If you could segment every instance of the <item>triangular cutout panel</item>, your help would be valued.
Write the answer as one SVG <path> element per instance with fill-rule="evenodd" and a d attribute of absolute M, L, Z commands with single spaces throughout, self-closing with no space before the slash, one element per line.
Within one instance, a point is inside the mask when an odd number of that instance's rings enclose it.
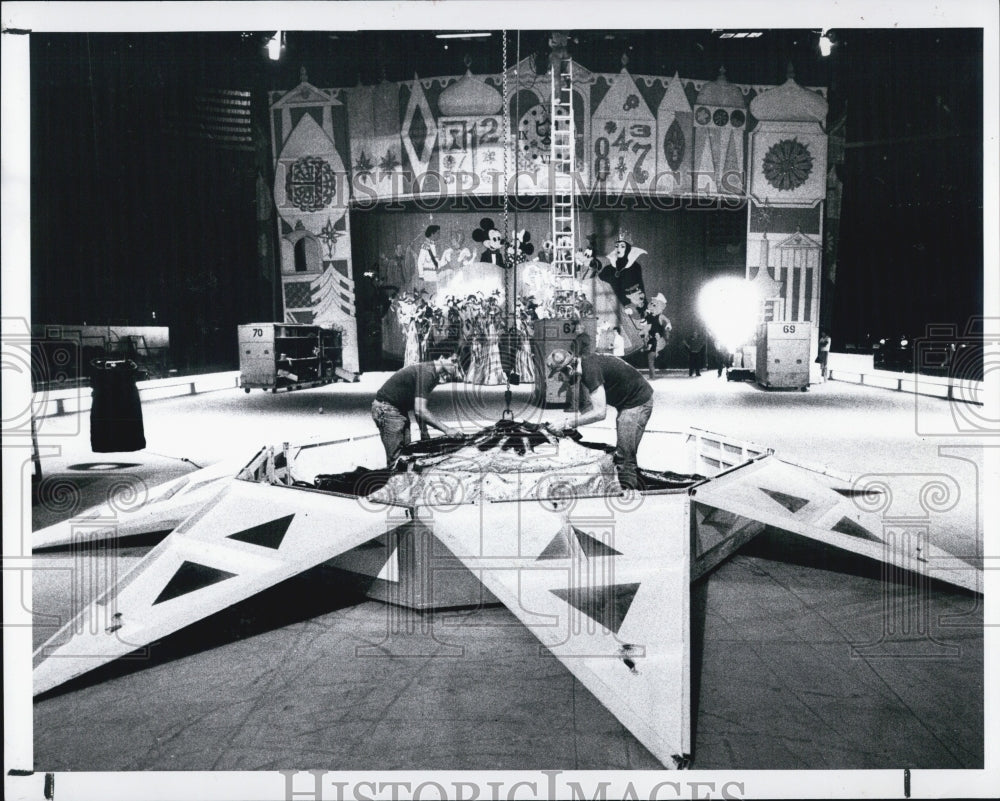
<path fill-rule="evenodd" d="M 671 755 L 690 752 L 689 571 L 690 526 L 687 495 L 647 496 L 641 505 L 609 515 L 608 498 L 577 498 L 572 508 L 572 522 L 548 500 L 464 505 L 435 519 L 434 533 L 531 632 L 541 643 L 667 767 L 676 767 Z M 578 556 L 571 525 L 589 528 L 591 520 L 614 528 L 614 544 L 623 554 L 612 559 L 536 561 L 549 547 L 557 530 L 567 533 L 573 554 Z"/>
<path fill-rule="evenodd" d="M 133 509 L 120 509 L 110 503 L 102 504 L 32 534 L 32 547 L 36 549 L 60 547 L 107 540 L 113 541 L 135 536 L 172 530 L 201 507 L 213 496 L 219 494 L 245 463 L 244 459 L 224 461 L 153 488 L 145 502 Z"/>
<path fill-rule="evenodd" d="M 882 542 L 881 539 L 849 517 L 844 516 L 832 527 L 832 531 L 842 533 L 876 542 Z"/>
<path fill-rule="evenodd" d="M 587 557 L 620 556 L 620 552 L 601 541 L 596 539 L 585 532 L 573 526 L 572 530 L 582 550 Z"/>
<path fill-rule="evenodd" d="M 558 588 L 549 590 L 554 594 L 614 633 L 618 633 L 640 585 L 635 583 L 594 587 L 575 587 L 571 589 Z"/>
<path fill-rule="evenodd" d="M 293 514 L 262 524 L 258 525 L 230 535 L 228 538 L 263 547 L 278 550 L 295 514 Z"/>
<path fill-rule="evenodd" d="M 822 473 L 768 456 L 740 466 L 697 487 L 694 493 L 698 502 L 753 519 L 763 524 L 802 536 L 909 571 L 915 571 L 974 592 L 982 592 L 982 569 L 918 538 L 880 539 L 877 534 L 886 521 L 873 513 L 860 514 L 858 505 L 822 482 L 826 479 Z M 762 486 L 782 486 L 793 498 L 808 499 L 808 503 L 794 512 L 775 498 L 764 501 Z M 946 525 L 943 520 L 935 525 Z"/>
<path fill-rule="evenodd" d="M 384 533 L 390 508 L 372 504 L 361 506 L 353 499 L 233 479 L 225 490 L 190 517 L 123 576 L 36 650 L 33 683 L 36 695 L 142 647 L 348 551 Z M 285 516 L 292 518 L 279 550 L 252 547 L 230 539 L 230 535 Z"/>
<path fill-rule="evenodd" d="M 766 494 L 789 511 L 795 513 L 808 504 L 810 500 L 801 498 L 782 492 L 761 487 L 760 490 Z"/>
<path fill-rule="evenodd" d="M 538 561 L 570 558 L 574 554 L 571 543 L 564 526 L 557 533 L 537 558 Z"/>
<path fill-rule="evenodd" d="M 391 554 L 375 578 L 382 580 L 395 583 L 399 583 L 399 555 L 398 548 L 394 548 Z"/>
<path fill-rule="evenodd" d="M 176 572 L 153 602 L 154 606 L 162 602 L 176 598 L 225 580 L 233 577 L 237 574 L 189 561 L 184 561 Z"/>

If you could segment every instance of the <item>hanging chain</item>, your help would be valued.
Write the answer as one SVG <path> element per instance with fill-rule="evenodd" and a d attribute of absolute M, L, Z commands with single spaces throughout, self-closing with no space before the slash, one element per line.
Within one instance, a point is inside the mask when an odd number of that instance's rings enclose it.
<path fill-rule="evenodd" d="M 509 165 L 510 127 L 508 105 L 507 48 L 507 33 L 503 30 L 502 55 L 503 62 L 502 79 L 504 140 L 503 161 L 504 180 L 503 191 L 504 238 L 505 244 L 508 236 L 508 199 Z"/>

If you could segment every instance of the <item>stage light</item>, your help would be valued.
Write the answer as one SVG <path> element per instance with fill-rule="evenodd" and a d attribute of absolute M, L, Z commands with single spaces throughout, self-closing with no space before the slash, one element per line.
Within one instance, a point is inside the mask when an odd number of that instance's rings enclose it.
<path fill-rule="evenodd" d="M 828 57 L 831 53 L 835 43 L 832 37 L 828 33 L 828 29 L 823 28 L 821 32 L 819 40 L 819 46 L 820 52 L 823 57 Z"/>
<path fill-rule="evenodd" d="M 459 33 L 442 33 L 436 34 L 436 38 L 443 39 L 460 39 L 483 38 L 492 36 L 490 32 L 461 32 Z"/>
<path fill-rule="evenodd" d="M 756 290 L 748 280 L 734 277 L 724 277 L 712 281 L 704 286 L 698 297 L 698 310 L 702 320 L 712 335 L 723 347 L 732 352 L 749 343 L 754 336 L 759 319 L 760 299 Z"/>
<path fill-rule="evenodd" d="M 266 47 L 267 49 L 269 59 L 275 61 L 279 60 L 284 46 L 284 33 L 281 31 L 276 31 L 275 35 L 267 41 Z"/>

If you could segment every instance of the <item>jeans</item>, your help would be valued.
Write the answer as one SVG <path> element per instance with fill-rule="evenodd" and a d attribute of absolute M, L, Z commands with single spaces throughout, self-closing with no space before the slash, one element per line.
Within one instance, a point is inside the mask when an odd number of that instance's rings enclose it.
<path fill-rule="evenodd" d="M 637 451 L 653 408 L 653 402 L 651 398 L 643 405 L 632 408 L 619 410 L 616 421 L 617 443 L 614 458 L 618 466 L 619 482 L 623 488 L 638 489 L 637 462 Z"/>
<path fill-rule="evenodd" d="M 380 436 L 386 455 L 387 465 L 391 467 L 399 456 L 403 446 L 410 444 L 410 421 L 408 415 L 402 412 L 391 404 L 374 399 L 371 409 L 371 415 L 379 431 Z"/>

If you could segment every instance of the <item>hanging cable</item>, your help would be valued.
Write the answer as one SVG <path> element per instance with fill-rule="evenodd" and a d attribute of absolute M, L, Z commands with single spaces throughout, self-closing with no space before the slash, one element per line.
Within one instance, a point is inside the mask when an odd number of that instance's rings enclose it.
<path fill-rule="evenodd" d="M 503 30 L 502 55 L 503 65 L 502 69 L 503 119 L 504 134 L 503 167 L 504 179 L 503 190 L 503 239 L 505 248 L 508 242 L 508 193 L 509 171 L 510 126 L 508 105 L 507 48 L 507 31 Z"/>
<path fill-rule="evenodd" d="M 510 258 L 515 261 L 514 253 L 509 250 L 508 192 L 509 174 L 510 122 L 509 118 L 508 85 L 507 64 L 508 60 L 507 45 L 507 33 L 504 29 L 502 47 L 502 85 L 503 105 L 502 109 L 504 134 L 503 163 L 504 180 L 503 189 L 503 247 L 511 253 Z M 509 341 L 511 318 L 511 307 L 510 296 L 513 291 L 513 287 L 508 287 L 506 272 L 504 270 L 504 312 L 505 340 Z M 505 371 L 506 385 L 506 407 L 503 415 L 503 419 L 513 418 L 509 408 L 510 386 L 509 371 Z M 507 265 L 507 270 L 511 269 L 511 265 Z"/>
<path fill-rule="evenodd" d="M 517 188 L 519 180 L 519 162 L 520 146 L 515 136 L 514 149 L 514 176 L 515 194 L 514 217 L 514 259 L 512 279 L 513 309 L 516 316 L 516 309 L 518 266 L 518 259 L 520 255 L 520 248 L 521 244 L 518 239 L 518 219 Z M 514 72 L 515 84 L 515 122 L 520 125 L 520 96 L 519 92 L 520 86 L 519 70 L 520 58 L 520 29 L 516 34 L 516 56 Z"/>

